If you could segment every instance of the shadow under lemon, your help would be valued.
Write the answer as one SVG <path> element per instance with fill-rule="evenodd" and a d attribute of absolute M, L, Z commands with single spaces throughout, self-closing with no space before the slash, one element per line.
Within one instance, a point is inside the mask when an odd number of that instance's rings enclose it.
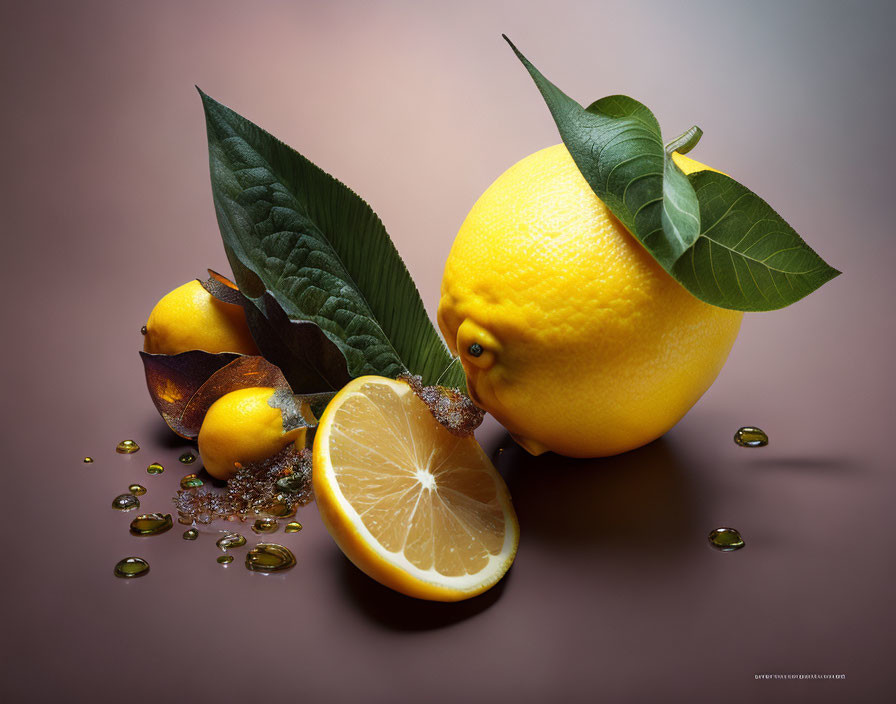
<path fill-rule="evenodd" d="M 587 556 L 601 552 L 607 568 L 628 564 L 649 569 L 645 563 L 675 561 L 683 565 L 682 553 L 695 551 L 705 538 L 703 528 L 694 521 L 696 497 L 688 475 L 668 440 L 662 438 L 636 450 L 612 457 L 578 460 L 549 453 L 535 457 L 518 447 L 505 432 L 492 446 L 503 448 L 490 453 L 509 487 L 521 527 L 520 557 L 525 558 L 526 544 L 549 543 L 553 548 L 578 551 Z M 431 630 L 451 625 L 481 613 L 498 601 L 513 573 L 513 567 L 495 587 L 470 600 L 451 603 L 431 602 L 410 598 L 385 587 L 364 574 L 337 550 L 333 558 L 339 562 L 340 585 L 365 616 L 389 629 L 401 631 Z"/>
<path fill-rule="evenodd" d="M 699 513 L 694 485 L 669 441 L 661 438 L 645 446 L 616 456 L 590 459 L 573 459 L 550 453 L 532 457 L 506 435 L 492 455 L 499 471 L 507 482 L 521 526 L 521 541 L 549 542 L 559 548 L 584 549 L 599 551 L 618 549 L 626 562 L 669 557 L 693 550 L 705 527 L 696 525 L 695 518 Z"/>
<path fill-rule="evenodd" d="M 365 574 L 338 550 L 333 550 L 333 559 L 338 562 L 339 582 L 348 597 L 348 601 L 355 604 L 364 615 L 386 628 L 397 631 L 417 631 L 432 630 L 448 626 L 470 618 L 488 609 L 498 600 L 513 572 L 513 568 L 491 589 L 473 598 L 457 602 L 439 602 L 416 599 L 402 594 L 382 585 Z"/>

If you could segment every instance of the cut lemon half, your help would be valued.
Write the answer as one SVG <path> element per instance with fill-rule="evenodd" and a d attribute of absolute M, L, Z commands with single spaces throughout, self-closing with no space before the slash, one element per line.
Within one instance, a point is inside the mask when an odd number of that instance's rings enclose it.
<path fill-rule="evenodd" d="M 436 421 L 425 404 L 405 382 L 367 375 L 353 380 L 332 399 L 320 420 L 313 447 L 313 487 L 322 520 L 339 547 L 355 565 L 380 583 L 412 597 L 439 601 L 456 601 L 478 595 L 498 582 L 510 567 L 518 546 L 519 528 L 506 485 L 474 437 L 455 437 Z"/>

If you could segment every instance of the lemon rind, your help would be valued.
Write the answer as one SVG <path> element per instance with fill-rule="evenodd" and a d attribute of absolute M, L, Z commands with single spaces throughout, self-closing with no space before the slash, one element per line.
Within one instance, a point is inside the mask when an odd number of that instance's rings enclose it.
<path fill-rule="evenodd" d="M 328 449 L 332 420 L 347 398 L 367 383 L 387 385 L 399 396 L 413 392 L 406 383 L 381 377 L 368 376 L 355 379 L 342 389 L 330 403 L 322 416 L 314 442 L 314 463 L 313 484 L 324 523 L 339 546 L 352 562 L 370 576 L 396 590 L 415 597 L 439 600 L 454 600 L 468 598 L 486 590 L 498 582 L 508 570 L 515 556 L 518 545 L 519 527 L 506 486 L 487 456 L 477 444 L 478 454 L 493 471 L 499 501 L 505 520 L 504 542 L 499 552 L 489 556 L 487 565 L 475 573 L 456 576 L 443 575 L 434 569 L 424 570 L 411 563 L 402 553 L 389 551 L 373 536 L 351 504 L 342 493 L 330 462 Z M 332 503 L 339 508 L 334 511 L 328 502 Z"/>

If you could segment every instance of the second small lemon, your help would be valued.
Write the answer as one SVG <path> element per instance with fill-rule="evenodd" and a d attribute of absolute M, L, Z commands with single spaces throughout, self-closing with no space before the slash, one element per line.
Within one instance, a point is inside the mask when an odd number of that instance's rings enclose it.
<path fill-rule="evenodd" d="M 236 472 L 235 463 L 245 464 L 264 460 L 277 454 L 291 442 L 295 442 L 300 449 L 304 446 L 306 427 L 284 430 L 284 413 L 277 405 L 276 390 L 270 387 L 252 387 L 229 392 L 213 403 L 207 412 L 198 435 L 198 447 L 205 469 L 213 476 L 219 479 L 228 479 Z"/>

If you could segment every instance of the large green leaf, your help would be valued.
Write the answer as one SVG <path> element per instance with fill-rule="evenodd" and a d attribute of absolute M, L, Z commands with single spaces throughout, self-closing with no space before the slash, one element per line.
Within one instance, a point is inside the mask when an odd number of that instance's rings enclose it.
<path fill-rule="evenodd" d="M 826 264 L 768 204 L 741 184 L 727 176 L 716 172 L 702 171 L 688 175 L 699 200 L 701 228 L 700 238 L 675 262 L 671 274 L 689 290 L 702 299 L 723 307 L 739 310 L 760 311 L 779 309 L 807 295 L 839 273 Z"/>
<path fill-rule="evenodd" d="M 659 125 L 649 108 L 627 96 L 609 96 L 584 108 L 548 80 L 506 39 L 535 82 L 551 112 L 566 147 L 593 191 L 652 256 L 694 296 L 719 307 L 748 311 L 779 309 L 801 299 L 840 273 L 823 261 L 769 205 L 742 185 L 722 174 L 704 171 L 685 175 L 674 162 L 672 152 L 690 149 L 702 133 L 694 127 L 685 140 L 664 145 Z"/>
<path fill-rule="evenodd" d="M 393 377 L 408 371 L 423 377 L 425 383 L 465 388 L 463 369 L 453 360 L 427 315 L 415 285 L 378 216 L 353 191 L 259 127 L 201 92 L 206 117 L 212 187 L 216 212 L 225 247 L 238 287 L 270 324 L 277 326 L 280 310 L 285 321 L 314 323 L 344 358 L 350 377 L 374 374 Z M 285 345 L 298 336 L 281 335 Z M 296 357 L 308 354 L 306 349 L 294 349 Z M 322 391 L 318 389 L 294 389 L 298 392 Z"/>

